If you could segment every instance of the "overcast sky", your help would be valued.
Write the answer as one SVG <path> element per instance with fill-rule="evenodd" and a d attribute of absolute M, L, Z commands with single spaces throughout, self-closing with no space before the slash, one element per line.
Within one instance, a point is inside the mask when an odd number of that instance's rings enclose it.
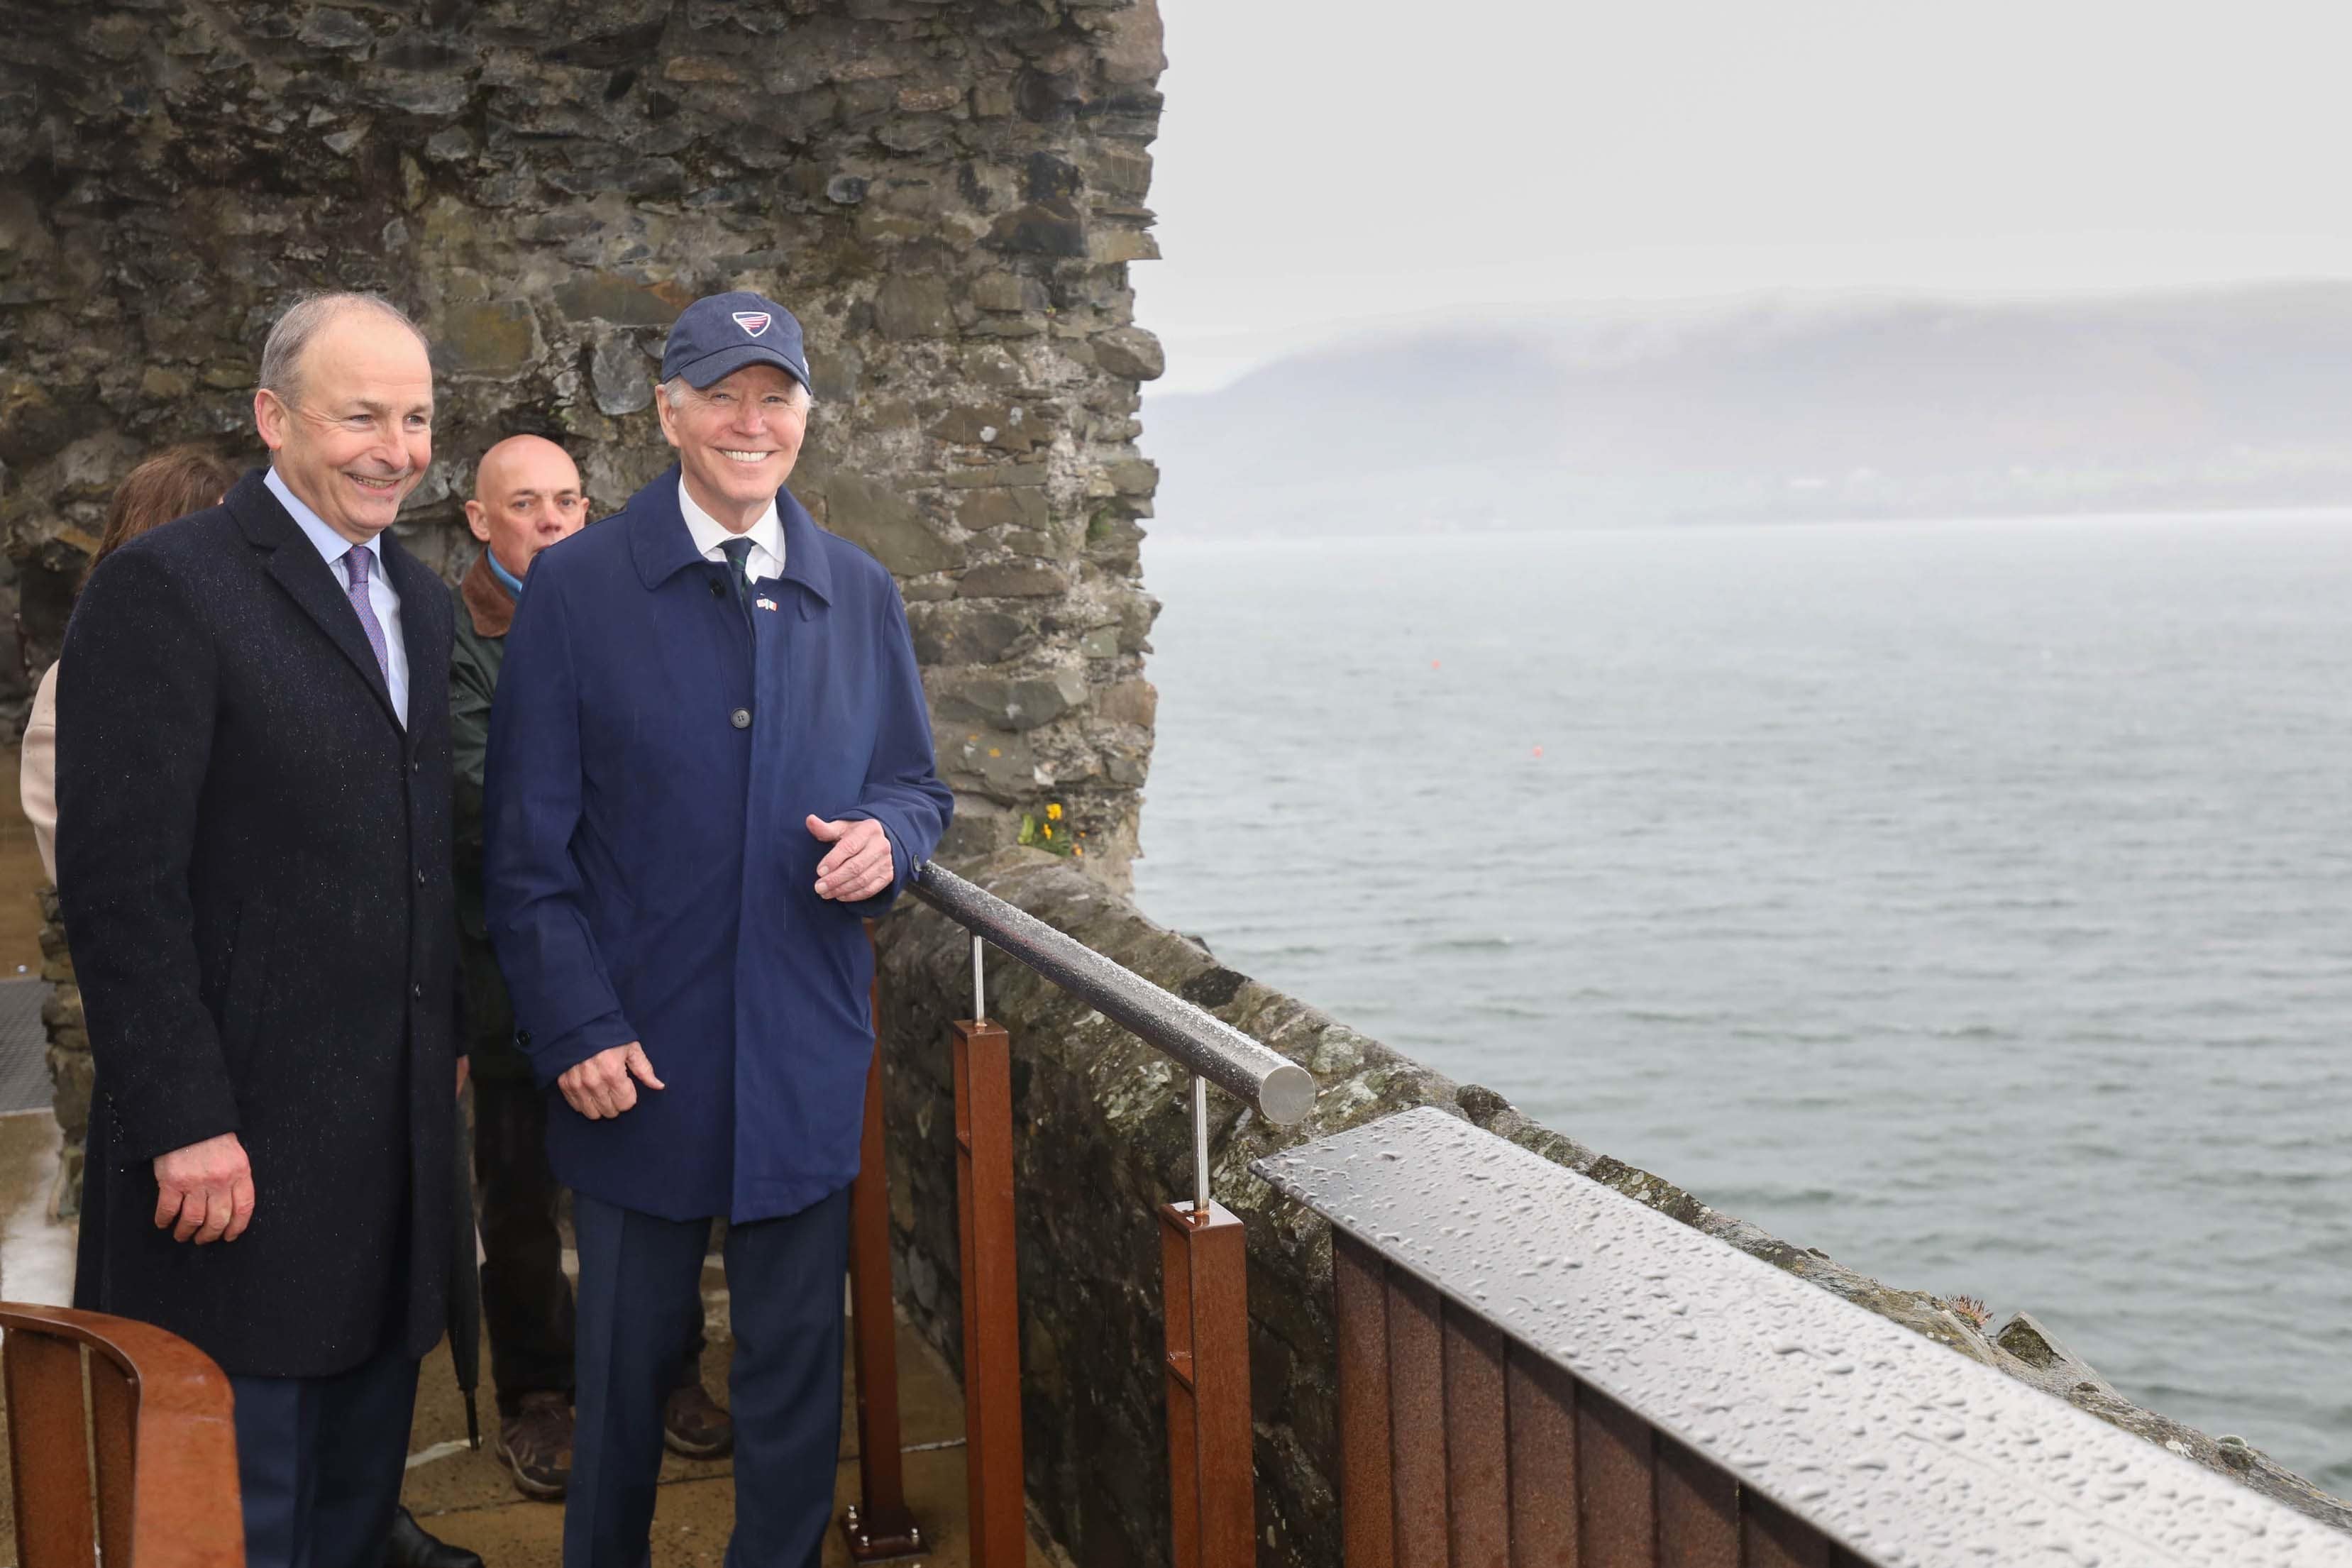
<path fill-rule="evenodd" d="M 1885 288 L 1978 293 L 2127 289 L 2207 282 L 2352 275 L 2352 8 L 2336 0 L 1162 0 L 1169 63 L 1151 204 L 1165 259 L 1135 267 L 1139 320 L 1168 345 L 1167 391 L 1214 387 L 1258 360 L 1389 317 L 1509 306 L 1717 297 L 1767 289 Z"/>

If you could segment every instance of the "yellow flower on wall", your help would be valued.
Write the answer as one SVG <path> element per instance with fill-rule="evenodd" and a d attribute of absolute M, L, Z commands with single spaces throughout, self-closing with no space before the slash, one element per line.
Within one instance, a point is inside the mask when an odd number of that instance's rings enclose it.
<path fill-rule="evenodd" d="M 1068 856 L 1084 851 L 1072 840 L 1073 830 L 1066 821 L 1067 813 L 1060 802 L 1047 802 L 1040 809 L 1023 813 L 1017 842 L 1024 846 L 1041 848 L 1056 855 Z M 1055 824 L 1063 825 L 1060 831 L 1056 831 Z"/>

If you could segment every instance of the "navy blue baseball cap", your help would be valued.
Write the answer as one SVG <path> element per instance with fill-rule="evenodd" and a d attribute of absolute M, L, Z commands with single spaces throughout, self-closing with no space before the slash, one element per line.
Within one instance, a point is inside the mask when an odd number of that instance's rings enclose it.
<path fill-rule="evenodd" d="M 799 321 L 781 306 L 754 292 L 739 290 L 706 297 L 687 307 L 670 330 L 662 363 L 661 379 L 665 382 L 682 376 L 697 390 L 703 389 L 748 364 L 765 363 L 779 366 L 813 391 Z"/>

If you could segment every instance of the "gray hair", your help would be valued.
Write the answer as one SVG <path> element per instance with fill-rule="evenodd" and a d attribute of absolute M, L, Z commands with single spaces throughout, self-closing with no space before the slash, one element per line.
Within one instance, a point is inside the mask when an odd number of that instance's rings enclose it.
<path fill-rule="evenodd" d="M 666 400 L 673 410 L 681 407 L 689 396 L 700 395 L 700 389 L 694 388 L 679 374 L 660 384 Z M 814 406 L 814 397 L 808 387 L 794 377 L 788 375 L 788 382 L 798 395 L 798 405 L 804 414 Z"/>
<path fill-rule="evenodd" d="M 372 292 L 323 291 L 304 295 L 278 319 L 264 344 L 259 368 L 258 385 L 290 405 L 298 400 L 300 389 L 299 368 L 302 354 L 320 330 L 343 313 L 361 310 L 375 312 L 403 325 L 430 354 L 430 345 L 421 330 L 406 313 L 384 297 Z"/>

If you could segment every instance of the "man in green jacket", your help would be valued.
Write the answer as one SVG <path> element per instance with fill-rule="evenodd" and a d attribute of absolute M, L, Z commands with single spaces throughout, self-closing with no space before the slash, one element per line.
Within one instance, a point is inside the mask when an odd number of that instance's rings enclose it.
<path fill-rule="evenodd" d="M 512 1007 L 487 934 L 483 907 L 483 784 L 488 724 L 509 627 L 533 556 L 582 527 L 587 506 L 577 468 L 562 447 L 538 436 L 516 436 L 496 444 L 481 458 L 467 515 L 473 534 L 486 546 L 457 587 L 455 644 L 450 663 L 457 910 L 474 1092 L 476 1174 L 481 1191 L 482 1291 L 500 1421 L 497 1450 L 524 1496 L 551 1500 L 564 1495 L 571 1461 L 574 1301 L 562 1268 L 558 1189 L 545 1153 L 545 1099 L 514 1038 Z M 701 1384 L 698 1332 L 665 1411 L 665 1437 L 671 1449 L 690 1458 L 716 1457 L 732 1447 L 732 1425 Z"/>

